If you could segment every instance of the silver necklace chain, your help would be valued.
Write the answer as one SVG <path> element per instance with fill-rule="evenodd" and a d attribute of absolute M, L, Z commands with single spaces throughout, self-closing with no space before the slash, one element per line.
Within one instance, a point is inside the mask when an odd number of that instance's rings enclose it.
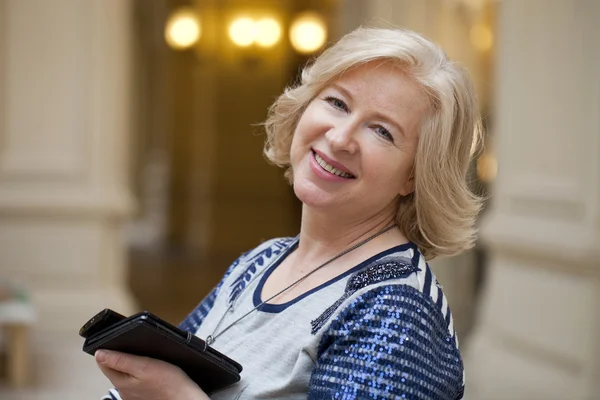
<path fill-rule="evenodd" d="M 360 242 L 348 248 L 321 264 L 298 279 L 283 289 L 262 302 L 238 318 L 218 333 L 217 330 L 223 321 L 229 310 L 232 306 L 231 305 L 221 318 L 213 331 L 213 334 L 208 336 L 205 341 L 207 345 L 212 345 L 217 338 L 243 319 L 258 309 L 266 303 L 282 294 L 307 278 L 311 275 L 334 261 L 358 248 L 379 236 L 389 231 L 397 225 L 392 223 L 392 225 L 367 238 Z M 264 268 L 263 272 L 267 270 L 270 266 L 270 265 Z M 248 286 L 252 283 L 251 281 Z"/>

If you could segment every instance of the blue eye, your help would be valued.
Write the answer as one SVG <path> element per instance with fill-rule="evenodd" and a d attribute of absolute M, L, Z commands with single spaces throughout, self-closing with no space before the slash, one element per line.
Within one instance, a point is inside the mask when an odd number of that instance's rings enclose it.
<path fill-rule="evenodd" d="M 383 127 L 378 125 L 379 126 L 375 126 L 375 130 L 380 136 L 389 141 L 392 143 L 394 142 L 393 136 L 392 135 L 387 129 Z"/>
<path fill-rule="evenodd" d="M 327 102 L 335 108 L 341 110 L 345 112 L 348 112 L 349 110 L 345 102 L 338 98 L 333 96 L 327 96 L 325 99 L 326 103 Z"/>

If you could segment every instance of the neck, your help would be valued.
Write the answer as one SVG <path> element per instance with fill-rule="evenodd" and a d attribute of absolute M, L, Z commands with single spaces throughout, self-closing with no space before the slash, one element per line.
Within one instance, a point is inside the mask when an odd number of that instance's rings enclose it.
<path fill-rule="evenodd" d="M 299 245 L 295 255 L 297 259 L 318 261 L 330 258 L 391 226 L 395 223 L 395 206 L 365 218 L 352 220 L 330 213 L 316 211 L 307 206 L 303 206 Z M 394 245 L 405 243 L 407 240 L 397 227 L 363 245 L 363 250 L 374 249 L 381 247 L 388 248 Z"/>

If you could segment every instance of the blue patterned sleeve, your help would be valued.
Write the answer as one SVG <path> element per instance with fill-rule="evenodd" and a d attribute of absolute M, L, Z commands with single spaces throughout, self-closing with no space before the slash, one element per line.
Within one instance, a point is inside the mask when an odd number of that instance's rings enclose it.
<path fill-rule="evenodd" d="M 462 361 L 454 336 L 450 334 L 441 311 L 431 299 L 413 287 L 406 285 L 386 285 L 371 290 L 359 296 L 335 318 L 321 339 L 318 352 L 316 366 L 311 377 L 308 398 L 312 400 L 321 399 L 349 399 L 364 398 L 383 399 L 448 400 L 461 399 L 464 391 Z"/>

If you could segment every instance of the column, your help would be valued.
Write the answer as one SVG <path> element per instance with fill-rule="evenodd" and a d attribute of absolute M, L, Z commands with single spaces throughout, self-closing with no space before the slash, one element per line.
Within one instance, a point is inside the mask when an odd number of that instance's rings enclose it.
<path fill-rule="evenodd" d="M 600 284 L 600 74 L 600 2 L 593 0 L 504 0 L 498 3 L 498 15 L 494 141 L 500 172 L 493 188 L 492 207 L 482 230 L 483 239 L 491 245 L 489 276 L 476 332 L 467 349 L 467 399 L 596 399 L 599 392 Z"/>
<path fill-rule="evenodd" d="M 123 0 L 0 0 L 0 148 L 0 279 L 14 280 L 27 286 L 38 309 L 38 331 L 63 331 L 75 338 L 79 327 L 95 312 L 105 307 L 112 307 L 124 313 L 132 312 L 133 303 L 126 287 L 126 255 L 122 228 L 133 206 L 128 187 L 128 147 L 130 111 L 129 80 L 130 68 L 130 2 Z"/>

